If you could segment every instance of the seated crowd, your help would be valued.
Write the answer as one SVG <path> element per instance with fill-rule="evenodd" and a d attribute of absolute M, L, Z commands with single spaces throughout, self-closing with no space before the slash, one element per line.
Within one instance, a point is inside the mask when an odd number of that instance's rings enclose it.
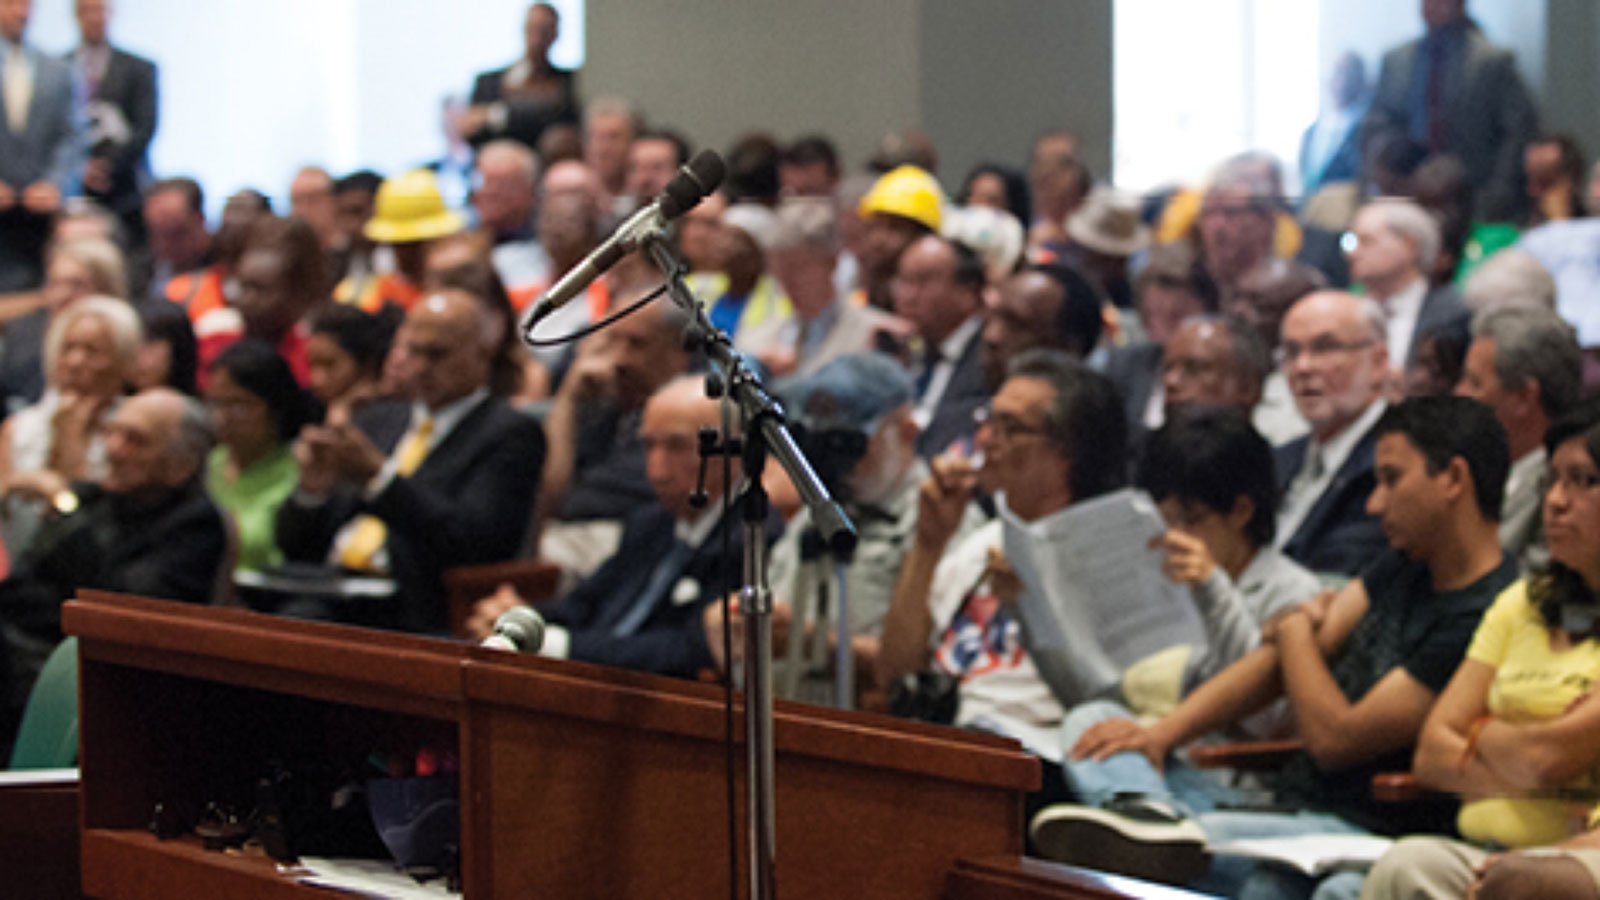
<path fill-rule="evenodd" d="M 213 232 L 201 184 L 179 176 L 149 181 L 128 207 L 95 190 L 0 220 L 45 231 L 14 285 L 1 355 L 0 747 L 9 742 L 39 666 L 60 639 L 60 604 L 85 587 L 461 639 L 481 639 L 508 608 L 534 604 L 549 621 L 540 654 L 688 678 L 727 676 L 741 649 L 736 603 L 747 482 L 768 488 L 779 690 L 788 697 L 892 712 L 1012 737 L 1044 762 L 1045 784 L 1028 802 L 1030 847 L 1040 855 L 1241 897 L 1558 896 L 1600 897 L 1600 695 L 1600 413 L 1584 399 L 1597 354 L 1570 311 L 1592 303 L 1550 231 L 1586 225 L 1530 188 L 1531 219 L 1491 220 L 1464 162 L 1376 124 L 1338 191 L 1296 209 L 1275 159 L 1257 152 L 1218 161 L 1208 181 L 1137 199 L 1097 183 L 1067 129 L 1040 136 L 1026 170 L 985 162 L 947 197 L 926 135 L 892 133 L 863 172 L 847 172 L 827 136 L 746 135 L 727 150 L 727 179 L 672 231 L 706 315 L 768 379 L 820 474 L 856 523 L 860 545 L 835 561 L 785 474 L 705 461 L 702 433 L 726 422 L 707 390 L 707 360 L 683 344 L 691 313 L 661 299 L 632 311 L 662 280 L 639 255 L 625 258 L 521 342 L 520 314 L 689 160 L 689 141 L 612 97 L 580 106 L 569 75 L 547 65 L 555 11 L 539 3 L 529 11 L 529 58 L 482 79 L 456 120 L 475 187 L 465 208 L 452 208 L 440 184 L 455 159 L 392 175 L 295 172 L 287 217 L 253 189 L 231 195 Z M 1373 865 L 1314 876 L 1216 849 L 1231 840 L 1310 834 L 1408 836 Z M 523 596 L 509 583 L 453 608 L 445 586 L 452 569 L 519 561 L 560 571 L 552 596 Z M 1221 739 L 1297 740 L 1289 759 L 1266 774 L 1202 771 L 1187 751 Z M 1373 776 L 1411 771 L 1426 794 L 1396 806 L 1375 797 Z M 1131 543 L 1090 555 L 1055 550 L 1099 525 Z M 1487 225 L 1535 226 L 1521 247 L 1473 243 Z M 853 696 L 838 696 L 834 650 L 849 639 Z M 1156 619 L 1180 640 L 1148 647 L 1141 631 Z"/>

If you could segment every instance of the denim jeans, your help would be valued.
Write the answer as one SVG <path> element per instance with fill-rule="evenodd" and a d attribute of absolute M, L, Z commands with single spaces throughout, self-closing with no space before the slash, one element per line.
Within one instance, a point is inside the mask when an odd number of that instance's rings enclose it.
<path fill-rule="evenodd" d="M 1086 804 L 1101 805 L 1119 793 L 1133 793 L 1164 799 L 1195 819 L 1213 845 L 1244 838 L 1284 837 L 1325 833 L 1360 834 L 1365 831 L 1335 816 L 1316 812 L 1264 812 L 1220 810 L 1216 807 L 1244 801 L 1244 795 L 1176 756 L 1168 758 L 1165 770 L 1158 770 L 1142 753 L 1122 752 L 1100 761 L 1071 759 L 1068 751 L 1091 726 L 1106 719 L 1134 717 L 1128 709 L 1113 701 L 1092 701 L 1073 708 L 1066 715 L 1062 724 L 1063 772 L 1068 787 Z M 1317 880 L 1294 870 L 1239 856 L 1215 856 L 1210 874 L 1191 887 L 1199 891 L 1254 900 L 1289 898 L 1296 900 L 1354 900 L 1359 895 L 1364 872 L 1340 872 Z"/>
<path fill-rule="evenodd" d="M 1080 704 L 1069 711 L 1063 719 L 1062 732 L 1063 769 L 1067 786 L 1086 804 L 1100 806 L 1119 793 L 1132 793 L 1165 799 L 1186 814 L 1193 815 L 1210 811 L 1222 804 L 1243 801 L 1243 796 L 1209 773 L 1196 768 L 1177 757 L 1170 758 L 1164 770 L 1157 770 L 1142 753 L 1122 752 L 1099 761 L 1091 759 L 1073 760 L 1067 752 L 1090 727 L 1106 719 L 1133 718 L 1133 713 L 1117 702 L 1100 700 Z"/>

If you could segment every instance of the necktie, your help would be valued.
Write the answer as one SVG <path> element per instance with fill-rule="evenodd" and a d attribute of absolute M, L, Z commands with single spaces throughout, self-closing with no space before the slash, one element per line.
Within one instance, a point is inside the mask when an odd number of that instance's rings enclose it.
<path fill-rule="evenodd" d="M 353 529 L 340 552 L 339 561 L 344 568 L 369 571 L 374 570 L 374 558 L 378 550 L 385 545 L 388 530 L 382 520 L 370 515 L 362 515 L 356 521 Z M 433 418 L 426 415 L 396 453 L 396 475 L 402 477 L 410 476 L 421 464 L 428 452 L 433 426 Z"/>
<path fill-rule="evenodd" d="M 1323 477 L 1326 468 L 1322 449 L 1319 445 L 1313 444 L 1308 446 L 1301 470 L 1291 483 L 1290 492 L 1298 503 L 1306 504 L 1313 486 Z"/>
<path fill-rule="evenodd" d="M 939 349 L 931 345 L 926 348 L 923 368 L 916 381 L 916 389 L 918 398 L 922 398 L 926 394 L 931 382 L 934 373 L 941 360 Z"/>
<path fill-rule="evenodd" d="M 8 129 L 14 134 L 21 134 L 26 127 L 32 90 L 32 74 L 21 48 L 13 46 L 8 50 L 4 76 L 4 100 L 6 108 Z"/>
<path fill-rule="evenodd" d="M 1431 150 L 1436 153 L 1444 152 L 1448 147 L 1448 122 L 1446 117 L 1444 84 L 1445 54 L 1442 40 L 1432 47 L 1429 61 L 1426 92 L 1427 128 L 1427 142 Z"/>
<path fill-rule="evenodd" d="M 636 596 L 634 604 L 612 628 L 612 636 L 617 637 L 627 637 L 637 632 L 681 575 L 684 567 L 689 561 L 693 552 L 687 543 L 677 539 L 670 550 L 658 562 L 643 590 Z"/>
<path fill-rule="evenodd" d="M 1312 444 L 1308 446 L 1303 472 L 1308 482 L 1314 482 L 1320 479 L 1325 471 L 1325 461 L 1323 448 L 1318 444 Z"/>

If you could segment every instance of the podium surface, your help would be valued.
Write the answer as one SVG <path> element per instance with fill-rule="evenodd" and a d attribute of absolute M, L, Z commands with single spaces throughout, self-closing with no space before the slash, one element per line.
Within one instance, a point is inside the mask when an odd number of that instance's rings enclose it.
<path fill-rule="evenodd" d="M 194 897 L 273 898 L 336 896 L 280 876 L 271 861 L 205 851 L 194 838 L 159 841 L 147 830 L 155 804 L 192 809 L 249 788 L 275 759 L 360 758 L 375 748 L 433 748 L 459 759 L 462 872 L 466 897 L 728 897 L 725 713 L 720 688 L 579 663 L 540 659 L 425 638 L 85 591 L 64 608 L 64 629 L 80 638 L 82 876 L 85 895 L 106 898 Z M 777 878 L 780 896 L 927 898 L 963 895 L 954 885 L 1023 852 L 1022 794 L 1039 784 L 1039 764 L 1010 741 L 882 717 L 779 702 L 775 713 Z M 1057 893 L 1036 870 L 1027 896 L 1115 896 L 1088 883 Z M 743 852 L 743 765 L 736 791 Z M 734 742 L 743 743 L 742 715 L 734 716 Z M 961 872 L 957 860 L 983 862 Z"/>

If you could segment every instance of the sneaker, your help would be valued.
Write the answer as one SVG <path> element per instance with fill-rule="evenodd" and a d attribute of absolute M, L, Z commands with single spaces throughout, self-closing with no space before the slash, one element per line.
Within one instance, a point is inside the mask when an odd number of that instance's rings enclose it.
<path fill-rule="evenodd" d="M 1062 863 L 1179 886 L 1191 884 L 1209 872 L 1210 860 L 1204 833 L 1199 826 L 1161 799 L 1142 796 L 1120 796 L 1099 807 L 1060 803 L 1041 810 L 1030 823 L 1030 834 L 1037 851 L 1047 858 Z"/>

